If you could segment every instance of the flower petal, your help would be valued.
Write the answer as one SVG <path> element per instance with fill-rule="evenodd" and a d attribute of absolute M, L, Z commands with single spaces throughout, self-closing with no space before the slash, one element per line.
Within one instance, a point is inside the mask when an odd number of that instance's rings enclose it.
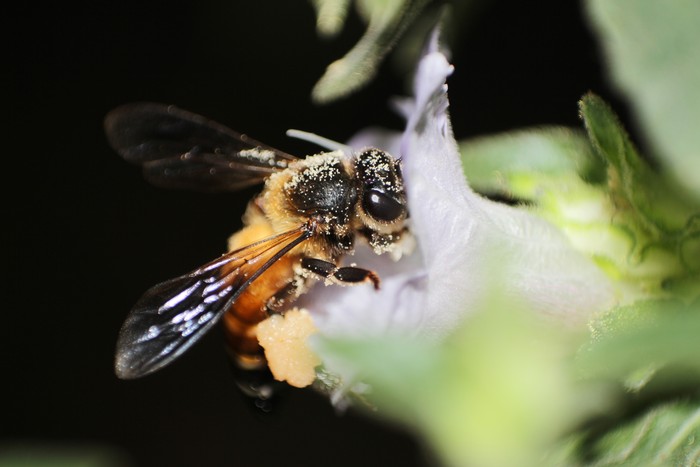
<path fill-rule="evenodd" d="M 612 288 L 604 275 L 591 261 L 575 250 L 561 233 L 545 221 L 523 210 L 490 201 L 473 192 L 466 182 L 447 112 L 448 105 L 446 79 L 453 69 L 444 54 L 439 52 L 435 35 L 417 69 L 413 100 L 402 105 L 407 117 L 407 128 L 399 142 L 383 134 L 380 147 L 397 146 L 401 156 L 410 212 L 411 228 L 417 240 L 420 253 L 393 263 L 360 247 L 352 260 L 363 267 L 375 270 L 382 278 L 382 289 L 377 293 L 369 287 L 318 288 L 312 293 L 313 303 L 307 303 L 322 334 L 333 336 L 367 337 L 396 332 L 440 339 L 454 330 L 493 288 L 540 313 L 559 317 L 566 323 L 582 323 L 593 312 L 603 310 L 612 304 Z M 366 145 L 370 133 L 356 139 Z"/>

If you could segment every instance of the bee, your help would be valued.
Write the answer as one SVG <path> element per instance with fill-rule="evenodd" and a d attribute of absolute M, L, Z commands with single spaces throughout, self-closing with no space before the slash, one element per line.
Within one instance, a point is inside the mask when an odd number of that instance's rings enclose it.
<path fill-rule="evenodd" d="M 105 117 L 105 131 L 111 147 L 129 162 L 141 165 L 147 180 L 160 186 L 208 191 L 230 191 L 264 182 L 262 192 L 249 202 L 243 218 L 244 227 L 229 239 L 229 252 L 192 271 L 156 285 L 145 292 L 132 309 L 121 328 L 116 348 L 115 373 L 122 379 L 138 378 L 160 369 L 176 360 L 219 321 L 223 321 L 227 343 L 238 367 L 252 371 L 266 368 L 265 356 L 256 338 L 256 325 L 273 314 L 282 313 L 318 279 L 339 284 L 369 283 L 378 289 L 381 281 L 373 271 L 354 266 L 341 266 L 341 258 L 354 252 L 356 239 L 364 239 L 377 254 L 388 253 L 400 256 L 403 241 L 408 238 L 406 198 L 399 161 L 382 150 L 369 147 L 349 157 L 339 150 L 299 158 L 270 147 L 203 117 L 172 106 L 153 103 L 135 103 L 116 108 Z"/>

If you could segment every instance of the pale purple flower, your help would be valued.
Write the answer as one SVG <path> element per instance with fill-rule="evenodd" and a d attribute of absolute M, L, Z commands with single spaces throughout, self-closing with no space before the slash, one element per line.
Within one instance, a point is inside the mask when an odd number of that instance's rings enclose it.
<path fill-rule="evenodd" d="M 362 246 L 346 261 L 376 271 L 382 279 L 379 292 L 368 286 L 339 287 L 318 285 L 311 293 L 305 305 L 311 312 L 322 336 L 361 338 L 384 336 L 394 334 L 440 339 L 448 334 L 495 292 L 540 314 L 556 318 L 566 325 L 585 323 L 592 313 L 605 310 L 613 304 L 612 287 L 604 274 L 587 258 L 574 249 L 561 232 L 543 220 L 523 210 L 487 200 L 470 189 L 465 178 L 449 118 L 446 79 L 454 69 L 439 49 L 435 34 L 420 61 L 416 74 L 413 99 L 402 100 L 398 106 L 408 122 L 402 136 L 375 130 L 364 131 L 349 143 L 352 147 L 376 146 L 402 158 L 410 215 L 410 226 L 417 242 L 417 252 L 394 263 L 386 255 L 378 256 Z M 326 368 L 348 375 L 347 369 L 334 369 L 332 363 L 326 362 Z"/>

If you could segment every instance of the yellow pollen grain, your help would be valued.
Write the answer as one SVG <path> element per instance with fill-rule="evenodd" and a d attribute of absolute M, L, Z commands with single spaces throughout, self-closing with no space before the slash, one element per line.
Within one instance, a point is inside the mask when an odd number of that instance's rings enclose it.
<path fill-rule="evenodd" d="M 283 315 L 274 315 L 257 325 L 257 336 L 260 344 L 264 349 L 269 368 L 276 380 L 285 381 L 292 386 L 299 387 L 305 387 L 313 383 L 316 376 L 315 369 L 322 362 L 307 344 L 308 337 L 317 332 L 310 314 L 304 309 L 293 308 Z"/>

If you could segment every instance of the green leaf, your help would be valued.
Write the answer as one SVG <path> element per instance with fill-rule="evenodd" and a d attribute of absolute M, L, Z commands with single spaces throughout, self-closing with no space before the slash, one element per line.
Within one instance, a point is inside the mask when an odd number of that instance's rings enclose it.
<path fill-rule="evenodd" d="M 616 385 L 621 388 L 615 409 L 608 412 L 605 417 L 592 419 L 565 442 L 550 450 L 549 465 L 634 466 L 697 466 L 700 459 L 700 347 L 700 303 L 686 305 L 676 300 L 650 300 L 611 310 L 591 323 L 592 341 L 582 347 L 575 364 L 583 380 L 597 381 L 605 385 Z"/>
<path fill-rule="evenodd" d="M 348 95 L 368 83 L 375 75 L 382 59 L 391 50 L 406 28 L 431 0 L 364 0 L 358 2 L 358 10 L 368 23 L 366 32 L 356 45 L 342 58 L 330 64 L 325 73 L 317 83 L 312 91 L 312 97 L 315 102 L 326 103 Z"/>
<path fill-rule="evenodd" d="M 580 177 L 592 181 L 604 179 L 603 163 L 595 156 L 584 132 L 563 127 L 542 127 L 460 141 L 459 145 L 465 173 L 472 187 L 479 191 L 490 193 L 499 192 L 533 200 L 542 187 L 536 180 L 549 181 L 550 177 L 567 177 L 567 183 Z M 529 189 L 517 182 L 527 176 L 533 180 Z M 520 191 L 519 187 L 527 188 Z"/>
<path fill-rule="evenodd" d="M 593 340 L 581 349 L 577 364 L 584 377 L 624 382 L 629 389 L 638 390 L 651 381 L 658 385 L 665 385 L 667 390 L 672 389 L 674 384 L 686 384 L 690 382 L 700 383 L 700 304 L 686 305 L 676 300 L 648 300 L 611 310 L 596 319 L 591 325 Z M 669 372 L 682 371 L 682 376 L 678 381 L 671 379 L 656 381 L 656 372 L 660 369 L 669 370 L 662 376 L 669 376 Z"/>
<path fill-rule="evenodd" d="M 11 441 L 5 440 L 0 451 L 0 467 L 122 467 L 133 464 L 125 454 L 117 449 L 77 442 L 55 441 L 56 442 L 36 441 L 31 442 L 23 441 Z"/>
<path fill-rule="evenodd" d="M 613 280 L 626 282 L 634 277 L 634 284 L 629 290 L 636 290 L 640 271 L 630 272 L 629 257 L 637 243 L 633 232 L 624 226 L 611 224 L 610 220 L 616 216 L 608 196 L 606 165 L 596 154 L 584 132 L 562 127 L 543 127 L 461 141 L 460 148 L 465 172 L 471 186 L 482 193 L 502 195 L 528 203 L 522 207 L 550 221 L 565 233 L 576 248 L 590 256 Z M 658 285 L 658 275 L 648 278 L 642 274 L 644 288 L 648 281 Z"/>
<path fill-rule="evenodd" d="M 312 4 L 316 10 L 317 22 L 317 30 L 320 35 L 327 37 L 335 36 L 340 32 L 347 16 L 350 0 L 312 0 Z"/>
<path fill-rule="evenodd" d="M 510 303 L 495 297 L 442 345 L 404 336 L 370 340 L 323 340 L 318 347 L 325 358 L 342 359 L 353 367 L 362 369 L 361 380 L 369 383 L 371 390 L 368 396 L 377 409 L 374 413 L 397 420 L 419 432 L 448 465 L 509 466 L 535 466 L 551 442 L 577 423 L 584 414 L 601 411 L 609 403 L 605 393 L 575 383 L 569 366 L 580 336 L 559 327 L 551 327 Z"/>
<path fill-rule="evenodd" d="M 621 303 L 630 303 L 640 298 L 663 297 L 672 293 L 692 298 L 700 295 L 700 207 L 681 193 L 664 177 L 654 172 L 638 154 L 615 115 L 601 99 L 591 94 L 582 99 L 580 106 L 589 137 L 580 131 L 559 127 L 544 127 L 478 138 L 459 142 L 465 173 L 472 187 L 483 194 L 504 196 L 525 203 L 522 207 L 546 219 L 561 229 L 576 248 L 589 256 L 616 282 Z"/>
<path fill-rule="evenodd" d="M 673 402 L 656 407 L 626 423 L 607 432 L 589 445 L 585 457 L 589 460 L 588 465 L 603 466 L 680 466 L 693 467 L 700 464 L 700 405 L 696 402 Z"/>
<path fill-rule="evenodd" d="M 607 187 L 613 214 L 612 223 L 628 230 L 634 243 L 630 261 L 632 273 L 652 280 L 648 285 L 639 284 L 651 292 L 655 276 L 658 292 L 685 292 L 687 297 L 696 297 L 700 292 L 700 282 L 698 276 L 700 267 L 700 205 L 670 180 L 652 169 L 640 156 L 616 116 L 605 102 L 593 94 L 588 94 L 580 101 L 580 111 L 593 146 L 608 166 Z"/>
<path fill-rule="evenodd" d="M 523 207 L 534 212 L 562 228 L 569 236 L 574 244 L 594 257 L 615 257 L 625 262 L 628 248 L 619 248 L 621 244 L 629 247 L 631 240 L 626 239 L 624 232 L 613 232 L 609 222 L 611 215 L 606 197 L 604 164 L 595 154 L 584 132 L 563 127 L 542 127 L 460 141 L 459 146 L 465 173 L 470 185 L 482 194 L 503 196 L 528 203 Z M 608 242 L 601 242 L 602 237 L 608 238 Z"/>
<path fill-rule="evenodd" d="M 634 219 L 655 240 L 666 240 L 668 236 L 677 235 L 685 229 L 690 218 L 700 212 L 700 205 L 689 200 L 685 194 L 665 178 L 651 169 L 647 163 L 641 158 L 616 116 L 607 104 L 597 96 L 588 93 L 580 102 L 580 111 L 592 144 L 601 158 L 608 164 L 608 183 L 613 202 L 618 210 L 618 214 L 627 215 L 629 219 Z"/>
<path fill-rule="evenodd" d="M 589 0 L 587 4 L 591 22 L 600 37 L 600 41 L 608 57 L 609 70 L 615 83 L 628 98 L 646 137 L 652 145 L 654 154 L 695 197 L 696 201 L 700 199 L 700 84 L 700 3 L 696 0 L 680 0 L 669 2 L 654 0 Z"/>

